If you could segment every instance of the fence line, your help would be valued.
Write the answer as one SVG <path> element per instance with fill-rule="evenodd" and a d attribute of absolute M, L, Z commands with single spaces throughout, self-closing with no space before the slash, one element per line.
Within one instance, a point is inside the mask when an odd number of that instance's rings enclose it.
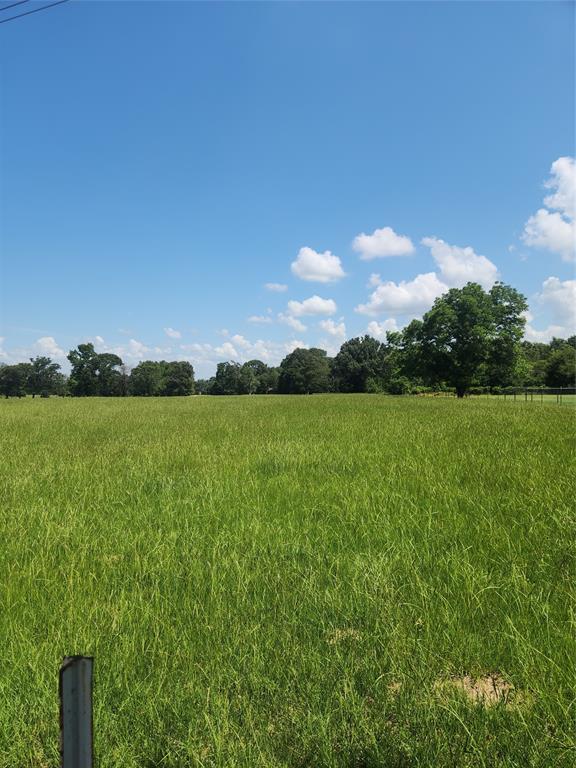
<path fill-rule="evenodd" d="M 544 403 L 544 396 L 555 397 L 556 404 L 563 404 L 563 396 L 572 396 L 576 395 L 576 387 L 560 387 L 556 388 L 536 387 L 508 387 L 490 392 L 492 396 L 502 397 L 505 401 L 510 397 L 514 402 L 521 398 L 526 402 L 535 400 Z"/>

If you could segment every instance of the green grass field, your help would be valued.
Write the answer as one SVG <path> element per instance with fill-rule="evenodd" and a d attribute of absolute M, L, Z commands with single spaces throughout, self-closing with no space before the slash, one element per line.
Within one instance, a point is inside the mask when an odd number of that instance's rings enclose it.
<path fill-rule="evenodd" d="M 63 654 L 80 653 L 95 655 L 95 744 L 98 768 L 169 768 L 195 766 L 398 768 L 402 766 L 562 767 L 576 765 L 575 481 L 573 409 L 484 399 L 332 396 L 159 399 L 56 399 L 1 402 L 0 519 L 0 768 L 55 768 L 58 764 L 57 672 Z"/>

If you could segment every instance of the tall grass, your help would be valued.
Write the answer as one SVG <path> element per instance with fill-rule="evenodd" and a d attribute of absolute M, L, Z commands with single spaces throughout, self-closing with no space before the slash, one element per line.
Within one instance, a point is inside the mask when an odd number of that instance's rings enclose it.
<path fill-rule="evenodd" d="M 45 400 L 0 402 L 1 448 L 0 575 L 0 768 L 58 766 L 57 671 L 62 655 L 80 653 L 95 655 L 95 746 L 100 768 L 138 768 L 194 766 L 397 768 L 404 766 L 575 766 L 575 498 L 572 409 L 495 401 L 331 395 L 307 397 Z M 515 687 L 495 703 L 469 696 L 460 683 L 491 674 Z"/>

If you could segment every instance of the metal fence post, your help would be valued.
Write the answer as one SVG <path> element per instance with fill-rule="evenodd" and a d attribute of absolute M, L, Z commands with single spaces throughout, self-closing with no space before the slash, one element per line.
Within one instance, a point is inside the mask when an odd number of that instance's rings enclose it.
<path fill-rule="evenodd" d="M 60 736 L 61 768 L 93 768 L 92 684 L 93 670 L 93 657 L 73 656 L 64 658 L 60 671 L 59 680 L 60 708 Z"/>

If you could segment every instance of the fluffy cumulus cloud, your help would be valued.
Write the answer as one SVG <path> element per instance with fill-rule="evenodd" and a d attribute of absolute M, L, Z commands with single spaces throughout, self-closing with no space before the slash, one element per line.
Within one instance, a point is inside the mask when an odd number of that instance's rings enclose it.
<path fill-rule="evenodd" d="M 288 314 L 294 317 L 309 316 L 327 316 L 335 314 L 337 310 L 336 303 L 331 299 L 326 299 L 322 298 L 317 295 L 313 296 L 301 302 L 293 300 L 288 301 Z"/>
<path fill-rule="evenodd" d="M 297 318 L 288 313 L 279 313 L 278 318 L 280 322 L 287 325 L 293 329 L 301 333 L 307 331 L 307 326 L 303 323 Z"/>
<path fill-rule="evenodd" d="M 286 284 L 272 282 L 264 284 L 267 291 L 279 293 L 287 291 L 288 287 Z"/>
<path fill-rule="evenodd" d="M 404 235 L 398 235 L 391 227 L 387 226 L 380 229 L 377 229 L 370 235 L 362 233 L 354 238 L 352 245 L 353 249 L 359 253 L 361 259 L 366 260 L 371 260 L 376 258 L 411 255 L 415 251 L 414 246 L 410 238 Z"/>
<path fill-rule="evenodd" d="M 180 345 L 180 350 L 184 353 L 185 359 L 189 360 L 202 375 L 210 375 L 217 363 L 227 360 L 239 362 L 245 362 L 252 359 L 259 359 L 270 365 L 278 365 L 284 357 L 298 347 L 307 348 L 306 343 L 299 339 L 291 339 L 285 342 L 279 342 L 260 339 L 252 341 L 239 334 L 233 334 L 223 344 L 214 346 L 207 343 L 197 343 Z"/>
<path fill-rule="evenodd" d="M 34 351 L 37 355 L 46 356 L 56 360 L 65 358 L 66 354 L 63 349 L 60 348 L 54 338 L 50 336 L 46 336 L 38 339 L 33 346 Z"/>
<path fill-rule="evenodd" d="M 181 332 L 170 327 L 166 327 L 165 329 L 164 327 L 164 332 L 169 338 L 176 339 L 180 339 L 181 337 Z"/>
<path fill-rule="evenodd" d="M 556 277 L 549 277 L 543 283 L 541 292 L 537 296 L 538 303 L 547 309 L 554 320 L 567 328 L 571 334 L 576 331 L 576 279 L 572 279 L 563 281 Z"/>
<path fill-rule="evenodd" d="M 398 331 L 399 329 L 395 318 L 389 318 L 381 322 L 371 321 L 367 327 L 367 333 L 373 337 L 381 341 L 385 341 L 387 332 Z"/>
<path fill-rule="evenodd" d="M 327 283 L 335 282 L 346 276 L 342 267 L 340 258 L 328 251 L 320 253 L 308 247 L 302 247 L 300 250 L 296 259 L 291 265 L 291 269 L 292 273 L 302 280 L 314 282 Z"/>
<path fill-rule="evenodd" d="M 338 323 L 331 319 L 327 319 L 319 322 L 319 326 L 334 339 L 343 342 L 346 337 L 346 329 L 344 321 L 342 320 Z"/>
<path fill-rule="evenodd" d="M 576 214 L 576 166 L 575 159 L 570 157 L 561 157 L 552 164 L 550 174 L 551 178 L 545 182 L 545 187 L 554 191 L 545 198 L 544 203 L 548 208 L 559 211 L 574 220 Z"/>
<path fill-rule="evenodd" d="M 537 293 L 533 306 L 536 311 L 542 310 L 552 322 L 545 329 L 536 329 L 532 324 L 534 320 L 532 313 L 527 313 L 527 323 L 525 333 L 527 339 L 531 341 L 548 341 L 553 337 L 565 338 L 576 333 L 576 278 L 563 281 L 556 277 L 550 276 L 543 282 L 541 291 Z"/>
<path fill-rule="evenodd" d="M 498 278 L 498 270 L 495 264 L 484 256 L 476 254 L 471 247 L 463 247 L 451 245 L 436 237 L 424 237 L 421 242 L 430 249 L 433 257 L 439 269 L 440 280 L 448 286 L 460 288 L 468 282 L 477 282 L 485 289 L 491 288 Z"/>
<path fill-rule="evenodd" d="M 573 157 L 561 157 L 552 164 L 549 178 L 545 183 L 545 187 L 553 191 L 544 198 L 544 206 L 528 219 L 525 225 L 522 239 L 529 246 L 546 250 L 559 255 L 566 261 L 573 261 L 576 257 L 576 225 L 575 221 L 576 193 L 576 165 Z"/>
<path fill-rule="evenodd" d="M 273 322 L 271 317 L 268 315 L 252 315 L 248 317 L 248 322 L 254 324 L 269 324 Z"/>
<path fill-rule="evenodd" d="M 150 359 L 173 358 L 171 347 L 149 346 L 142 342 L 131 337 L 126 344 L 116 345 L 110 345 L 100 336 L 96 336 L 91 340 L 94 345 L 95 349 L 98 353 L 110 353 L 118 355 L 124 362 L 130 365 L 134 365 L 145 359 Z"/>
<path fill-rule="evenodd" d="M 362 314 L 374 316 L 384 314 L 417 315 L 428 310 L 436 298 L 447 290 L 448 286 L 440 281 L 434 272 L 419 275 L 411 281 L 402 281 L 398 283 L 392 281 L 382 282 L 371 294 L 367 303 L 356 306 L 356 311 Z"/>
<path fill-rule="evenodd" d="M 476 254 L 472 248 L 452 245 L 436 237 L 424 237 L 421 243 L 429 248 L 438 268 L 437 272 L 430 272 L 417 275 L 414 279 L 397 282 L 383 281 L 380 274 L 374 273 L 370 275 L 368 287 L 374 289 L 367 302 L 356 307 L 357 312 L 368 315 L 392 314 L 414 316 L 427 311 L 432 305 L 435 299 L 452 287 L 461 287 L 471 281 L 480 283 L 486 290 L 493 286 L 499 275 L 496 265 L 483 255 Z"/>

